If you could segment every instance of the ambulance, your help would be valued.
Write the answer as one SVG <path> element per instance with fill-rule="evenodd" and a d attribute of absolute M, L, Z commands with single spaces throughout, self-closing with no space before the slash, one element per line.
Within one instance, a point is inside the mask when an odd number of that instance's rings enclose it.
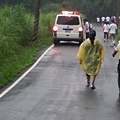
<path fill-rule="evenodd" d="M 75 11 L 62 11 L 61 13 L 57 15 L 54 23 L 53 30 L 54 45 L 58 45 L 60 42 L 61 41 L 74 41 L 79 43 L 80 44 L 84 41 L 86 37 L 85 36 L 85 30 L 83 18 L 81 17 L 79 12 Z"/>

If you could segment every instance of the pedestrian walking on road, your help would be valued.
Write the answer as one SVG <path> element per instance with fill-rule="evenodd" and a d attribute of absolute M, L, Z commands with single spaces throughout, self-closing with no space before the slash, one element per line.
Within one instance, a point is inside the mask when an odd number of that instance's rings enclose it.
<path fill-rule="evenodd" d="M 89 26 L 90 32 L 93 28 L 93 26 L 90 20 L 89 22 Z"/>
<path fill-rule="evenodd" d="M 104 42 L 107 41 L 108 43 L 109 30 L 110 27 L 109 22 L 107 22 L 103 25 L 104 37 Z"/>
<path fill-rule="evenodd" d="M 114 50 L 113 55 L 112 53 L 113 58 L 118 52 L 118 57 L 119 59 L 117 68 L 118 72 L 118 82 L 119 94 L 119 98 L 120 96 L 120 40 L 117 46 Z"/>
<path fill-rule="evenodd" d="M 110 17 L 108 15 L 106 18 L 106 22 L 109 22 L 110 24 Z"/>
<path fill-rule="evenodd" d="M 111 20 L 116 21 L 116 17 L 115 16 L 111 16 L 110 21 L 113 21 Z"/>
<path fill-rule="evenodd" d="M 111 23 L 109 28 L 110 32 L 111 47 L 112 46 L 114 45 L 115 47 L 115 38 L 116 34 L 117 26 L 114 21 L 113 19 L 112 22 L 113 23 Z"/>
<path fill-rule="evenodd" d="M 90 26 L 90 25 L 87 19 L 85 19 L 85 29 L 86 35 L 86 39 L 89 38 Z"/>
<path fill-rule="evenodd" d="M 105 20 L 105 19 L 104 15 L 103 17 L 101 17 L 102 24 L 104 24 Z"/>
<path fill-rule="evenodd" d="M 97 22 L 97 27 L 100 23 L 100 18 L 98 17 L 96 18 Z"/>
<path fill-rule="evenodd" d="M 95 89 L 95 84 L 94 86 L 96 76 L 97 76 L 101 67 L 101 60 L 105 59 L 104 58 L 104 50 L 103 46 L 96 37 L 96 32 L 95 30 L 91 30 L 90 33 L 90 37 L 83 42 L 80 46 L 77 56 L 78 60 L 79 60 L 83 70 L 86 74 L 87 83 L 88 84 L 86 85 L 91 87 L 91 89 Z"/>

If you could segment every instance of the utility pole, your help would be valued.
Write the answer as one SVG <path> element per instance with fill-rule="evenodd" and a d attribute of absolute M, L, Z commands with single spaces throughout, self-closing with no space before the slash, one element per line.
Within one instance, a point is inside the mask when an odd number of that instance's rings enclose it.
<path fill-rule="evenodd" d="M 117 4 L 116 17 L 116 21 L 117 27 L 119 26 L 119 22 L 120 10 L 120 0 L 117 0 L 116 4 Z M 117 28 L 117 33 L 118 33 L 118 29 Z"/>
<path fill-rule="evenodd" d="M 39 24 L 40 10 L 41 0 L 36 0 L 36 4 L 35 13 L 34 26 L 33 36 L 33 40 L 31 41 L 37 41 L 38 37 L 38 28 Z"/>

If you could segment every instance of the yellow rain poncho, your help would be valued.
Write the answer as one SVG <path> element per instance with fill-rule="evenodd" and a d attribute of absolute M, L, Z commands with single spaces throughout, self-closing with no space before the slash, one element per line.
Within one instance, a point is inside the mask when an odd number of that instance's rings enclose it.
<path fill-rule="evenodd" d="M 104 49 L 101 43 L 95 38 L 94 43 L 94 45 L 92 45 L 90 40 L 89 38 L 85 40 L 80 46 L 77 56 L 78 59 L 81 63 L 82 68 L 85 72 L 86 73 L 91 76 L 93 76 L 97 75 L 100 69 L 101 65 L 101 60 L 105 59 L 104 58 Z"/>

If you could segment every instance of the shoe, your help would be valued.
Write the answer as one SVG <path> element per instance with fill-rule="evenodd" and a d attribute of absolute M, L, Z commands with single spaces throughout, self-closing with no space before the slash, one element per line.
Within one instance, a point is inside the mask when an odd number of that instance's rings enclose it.
<path fill-rule="evenodd" d="M 86 79 L 86 83 L 88 84 L 85 85 L 89 87 L 90 85 L 90 81 Z"/>
<path fill-rule="evenodd" d="M 113 41 L 113 46 L 115 46 L 115 41 Z"/>
<path fill-rule="evenodd" d="M 91 85 L 87 84 L 86 86 L 89 87 Z"/>
<path fill-rule="evenodd" d="M 94 85 L 91 85 L 91 89 L 96 89 Z"/>
<path fill-rule="evenodd" d="M 106 41 L 105 37 L 103 41 L 105 42 Z"/>

